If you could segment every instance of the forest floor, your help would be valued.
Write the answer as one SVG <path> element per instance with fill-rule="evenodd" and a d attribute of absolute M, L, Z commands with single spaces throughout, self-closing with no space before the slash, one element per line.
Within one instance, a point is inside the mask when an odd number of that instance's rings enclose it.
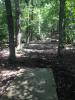
<path fill-rule="evenodd" d="M 65 49 L 62 50 L 62 54 L 59 58 L 57 55 L 58 45 L 58 43 L 54 42 L 44 42 L 44 40 L 41 44 L 40 41 L 36 42 L 37 43 L 32 42 L 30 43 L 31 44 L 23 45 L 22 49 L 17 51 L 16 54 L 17 58 L 15 63 L 10 65 L 8 62 L 8 59 L 7 59 L 9 55 L 8 48 L 7 49 L 3 49 L 0 53 L 0 95 L 1 99 L 0 100 L 57 100 L 57 94 L 59 99 L 60 100 L 75 100 L 75 59 L 75 53 L 74 46 L 70 45 L 65 45 Z M 51 93 L 52 89 L 53 91 L 53 96 Z M 45 97 L 49 97 L 43 99 L 43 95 Z M 14 94 L 15 96 L 17 98 L 14 98 Z M 43 77 L 45 74 L 45 78 Z M 46 80 L 48 81 L 46 84 Z M 35 91 L 39 91 L 38 93 Z M 40 80 L 44 79 L 43 80 L 43 81 Z M 52 83 L 51 84 L 51 85 L 48 84 Z M 17 89 L 18 91 L 18 92 L 16 91 Z M 51 81 L 54 80 L 56 81 Z M 41 84 L 43 85 L 38 85 Z M 25 88 L 23 87 L 26 86 Z M 43 92 L 46 91 L 48 92 Z M 21 94 L 22 91 L 22 96 Z M 35 76 L 34 74 L 35 72 Z M 50 76 L 51 74 L 51 78 Z M 50 89 L 49 87 L 50 85 Z M 39 95 L 40 93 L 40 97 Z M 54 84 L 56 85 L 53 85 Z M 51 88 L 52 87 L 54 88 Z M 33 89 L 34 88 L 36 89 Z M 25 91 L 27 92 L 24 92 Z M 27 99 L 24 99 L 25 98 Z"/>

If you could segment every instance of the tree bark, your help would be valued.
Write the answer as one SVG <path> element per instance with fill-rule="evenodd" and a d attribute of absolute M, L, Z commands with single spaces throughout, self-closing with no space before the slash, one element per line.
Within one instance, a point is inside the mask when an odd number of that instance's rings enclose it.
<path fill-rule="evenodd" d="M 61 52 L 63 45 L 63 41 L 64 31 L 65 27 L 64 29 L 65 25 L 63 24 L 65 24 L 64 20 L 65 22 L 65 4 L 66 0 L 60 0 L 60 5 L 59 18 L 59 38 L 58 51 L 58 55 L 62 54 L 61 53 Z"/>
<path fill-rule="evenodd" d="M 28 5 L 29 9 L 28 19 L 28 23 L 27 30 L 28 28 L 27 32 L 28 31 L 27 35 L 28 33 L 27 42 L 28 44 L 31 40 L 32 42 L 33 32 L 33 11 L 34 9 L 33 0 L 30 0 Z M 31 13 L 30 14 L 30 9 L 32 9 Z M 30 7 L 30 5 L 31 5 L 31 6 Z"/>
<path fill-rule="evenodd" d="M 9 34 L 9 49 L 10 53 L 9 58 L 11 61 L 14 61 L 15 57 L 15 50 L 14 37 L 14 32 L 13 19 L 12 13 L 11 2 L 10 0 L 5 0 L 5 4 L 7 17 L 7 21 Z"/>
<path fill-rule="evenodd" d="M 16 45 L 18 45 L 18 37 L 20 26 L 20 22 L 19 18 L 20 12 L 19 4 L 19 0 L 14 0 L 15 4 L 15 13 L 16 17 L 15 26 L 15 37 Z"/>

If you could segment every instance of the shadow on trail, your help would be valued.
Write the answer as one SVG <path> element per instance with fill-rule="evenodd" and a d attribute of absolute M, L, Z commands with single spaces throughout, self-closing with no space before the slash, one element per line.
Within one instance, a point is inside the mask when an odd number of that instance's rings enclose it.
<path fill-rule="evenodd" d="M 33 45 L 34 51 L 31 51 L 32 47 L 29 46 L 29 48 L 24 49 L 24 56 L 18 57 L 16 59 L 14 63 L 12 64 L 9 63 L 8 59 L 2 60 L 1 58 L 0 63 L 1 68 L 3 68 L 9 70 L 9 69 L 14 71 L 19 70 L 22 68 L 24 69 L 24 73 L 23 71 L 18 77 L 18 73 L 15 74 L 17 75 L 11 75 L 11 77 L 4 81 L 6 87 L 5 90 L 4 94 L 1 96 L 1 100 L 35 100 L 57 100 L 57 94 L 59 100 L 75 100 L 75 66 L 75 60 L 74 62 L 75 55 L 74 57 L 75 54 L 71 53 L 70 55 L 66 55 L 66 53 L 63 57 L 63 54 L 60 58 L 58 57 L 57 56 L 56 52 L 54 52 L 55 54 L 52 53 L 53 51 L 53 48 L 51 53 L 49 49 L 47 53 L 47 48 L 46 49 L 44 53 L 44 51 L 39 52 L 40 49 L 38 47 L 36 51 Z M 25 50 L 29 49 L 29 51 L 28 52 Z M 41 46 L 43 50 L 43 46 L 41 44 Z M 48 47 L 46 46 L 48 45 L 46 45 L 44 46 Z"/>
<path fill-rule="evenodd" d="M 6 99 L 5 100 L 14 100 L 12 99 L 17 100 L 58 100 L 53 98 L 57 98 L 57 96 L 58 94 L 58 99 L 61 100 L 74 100 L 75 96 L 75 69 L 74 65 L 75 65 L 74 61 L 73 61 L 71 57 L 71 59 L 67 59 L 68 55 L 67 57 L 64 58 L 64 57 L 59 58 L 57 57 L 53 59 L 50 60 L 52 61 L 50 61 L 46 59 L 41 59 L 39 58 L 27 60 L 21 58 L 21 59 L 22 60 L 18 59 L 19 60 L 21 60 L 17 63 L 16 66 L 14 66 L 10 65 L 12 66 L 12 71 L 13 69 L 13 67 L 15 67 L 14 70 L 15 72 L 16 68 L 18 70 L 22 68 L 24 68 L 24 72 L 22 72 L 20 76 L 15 76 L 15 80 L 13 77 L 9 79 L 8 78 L 8 83 L 11 80 L 10 84 L 8 85 L 5 93 L 2 97 L 3 99 L 1 100 L 3 100 L 5 99 L 3 98 L 8 98 Z M 51 96 L 55 94 L 56 96 Z M 24 62 L 22 61 L 24 60 Z M 17 73 L 16 75 L 18 75 Z M 8 91 L 8 95 L 7 93 Z M 55 92 L 52 92 L 53 91 Z M 25 98 L 27 99 L 24 99 Z"/>
<path fill-rule="evenodd" d="M 58 59 L 59 64 L 56 64 L 54 68 L 53 66 L 53 72 L 55 79 L 57 88 L 57 92 L 59 100 L 75 100 L 75 62 L 73 58 L 74 56 L 72 58 L 69 54 L 69 57 L 71 57 L 69 60 L 68 57 L 68 55 L 64 57 L 63 55 L 62 57 Z"/>
<path fill-rule="evenodd" d="M 54 79 L 52 70 L 49 68 L 33 68 L 35 69 L 29 68 L 24 68 L 20 73 L 16 73 L 18 74 L 16 75 L 14 81 L 12 80 L 9 84 L 7 88 L 6 86 L 6 91 L 4 93 L 1 97 L 1 100 L 58 100 L 56 90 L 56 85 Z"/>

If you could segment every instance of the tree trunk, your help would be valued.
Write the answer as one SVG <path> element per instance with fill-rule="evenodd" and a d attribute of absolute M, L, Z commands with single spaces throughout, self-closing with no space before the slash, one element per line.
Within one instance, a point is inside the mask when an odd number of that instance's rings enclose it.
<path fill-rule="evenodd" d="M 30 18 L 31 16 L 31 32 L 30 37 L 30 41 L 32 41 L 33 33 L 33 13 L 34 9 L 33 0 L 31 0 L 32 9 L 31 7 L 32 11 Z"/>
<path fill-rule="evenodd" d="M 20 26 L 20 22 L 19 18 L 20 12 L 19 4 L 19 0 L 14 0 L 15 2 L 15 13 L 16 17 L 15 26 L 15 37 L 16 45 L 18 45 L 18 37 Z"/>
<path fill-rule="evenodd" d="M 16 21 L 15 30 L 15 35 L 17 47 L 17 50 L 21 49 L 21 41 L 22 35 L 20 29 L 20 13 L 21 15 L 19 4 L 19 0 L 15 0 L 15 6 L 16 14 L 15 12 L 16 17 Z"/>
<path fill-rule="evenodd" d="M 5 4 L 7 16 L 7 21 L 9 34 L 9 47 L 10 53 L 9 57 L 10 61 L 14 61 L 15 57 L 15 51 L 14 38 L 14 33 L 13 20 L 12 14 L 11 1 L 9 0 L 5 0 Z"/>
<path fill-rule="evenodd" d="M 40 23 L 41 19 L 40 9 L 38 15 L 39 19 L 38 28 L 39 34 L 40 36 L 41 30 L 41 21 Z"/>
<path fill-rule="evenodd" d="M 27 37 L 28 35 L 27 39 L 27 43 L 29 43 L 31 40 L 32 42 L 33 30 L 33 12 L 34 8 L 33 4 L 33 0 L 30 0 L 28 5 L 29 9 L 28 20 L 28 26 L 27 27 L 28 31 L 27 35 L 28 33 Z M 32 9 L 31 14 L 30 13 L 30 9 Z M 31 5 L 31 6 L 30 7 L 30 5 Z"/>
<path fill-rule="evenodd" d="M 64 31 L 65 27 L 64 29 L 65 24 L 64 26 L 65 21 L 64 23 L 65 19 L 65 1 L 67 0 L 60 0 L 60 5 L 59 18 L 59 41 L 58 50 L 58 54 L 59 56 L 63 46 L 63 41 Z"/>

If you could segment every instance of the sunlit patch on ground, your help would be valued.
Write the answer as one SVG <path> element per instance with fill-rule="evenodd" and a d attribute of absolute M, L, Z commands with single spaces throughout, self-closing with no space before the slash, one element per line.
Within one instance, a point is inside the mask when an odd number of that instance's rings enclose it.
<path fill-rule="evenodd" d="M 22 56 L 26 57 L 24 56 L 28 54 L 26 53 L 37 53 L 41 54 L 39 53 L 50 54 L 57 54 L 58 46 L 58 44 L 54 43 L 53 45 L 51 42 L 47 43 L 46 42 L 45 40 L 44 44 L 41 40 L 38 44 L 38 42 L 34 43 L 36 42 L 32 43 L 26 45 L 27 44 L 23 45 L 25 44 L 21 44 L 22 46 L 22 48 L 20 49 L 15 48 L 16 53 L 15 51 L 16 55 L 16 57 L 20 57 Z M 3 49 L 0 53 L 1 56 L 0 57 L 1 60 L 1 57 L 8 57 L 9 55 L 9 50 L 10 49 L 7 48 Z"/>
<path fill-rule="evenodd" d="M 9 56 L 9 50 L 10 49 L 6 48 L 1 51 L 0 52 L 1 56 L 4 57 Z"/>
<path fill-rule="evenodd" d="M 6 71 L 6 74 L 3 70 L 2 73 L 3 77 L 15 76 L 15 77 L 10 83 L 9 81 L 9 85 L 7 86 L 5 91 L 0 100 L 58 100 L 56 90 L 56 85 L 54 79 L 53 73 L 51 69 L 41 68 L 37 68 L 33 69 L 29 68 L 24 68 L 26 69 L 21 69 L 17 71 Z M 10 81 L 10 79 L 8 80 Z"/>

